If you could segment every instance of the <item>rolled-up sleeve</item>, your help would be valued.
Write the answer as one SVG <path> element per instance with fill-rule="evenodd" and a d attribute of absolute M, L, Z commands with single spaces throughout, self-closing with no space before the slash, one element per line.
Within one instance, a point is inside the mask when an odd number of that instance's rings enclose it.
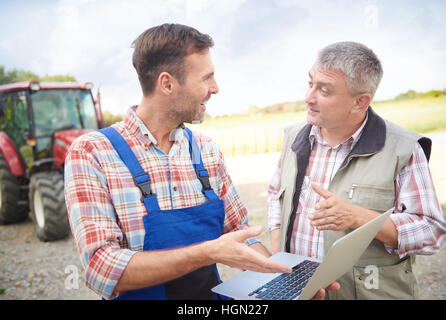
<path fill-rule="evenodd" d="M 124 240 L 122 232 L 116 220 L 116 214 L 111 202 L 105 178 L 100 166 L 94 155 L 94 150 L 88 141 L 76 140 L 71 146 L 65 161 L 65 196 L 71 230 L 85 271 L 85 282 L 88 287 L 98 294 L 108 299 L 112 297 L 113 291 L 117 283 L 131 258 L 136 251 L 129 250 L 121 246 Z"/>
<path fill-rule="evenodd" d="M 386 250 L 390 253 L 396 253 L 402 258 L 407 255 L 419 254 L 428 255 L 438 252 L 444 243 L 446 238 L 446 225 L 441 208 L 438 201 L 432 179 L 427 160 L 420 145 L 416 144 L 413 154 L 407 165 L 400 171 L 395 182 L 396 197 L 395 212 L 390 216 L 398 232 L 398 249 L 385 244 Z"/>

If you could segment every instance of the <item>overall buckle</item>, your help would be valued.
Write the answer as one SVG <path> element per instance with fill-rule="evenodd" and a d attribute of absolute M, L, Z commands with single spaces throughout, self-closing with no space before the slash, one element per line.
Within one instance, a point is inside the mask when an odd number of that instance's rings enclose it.
<path fill-rule="evenodd" d="M 144 173 L 138 174 L 134 176 L 133 177 L 134 182 L 137 187 L 141 190 L 142 194 L 141 200 L 142 202 L 144 197 L 145 198 L 153 195 L 153 194 L 150 187 L 150 179 L 149 175 L 145 172 Z M 143 176 L 146 175 L 147 177 L 147 181 L 141 182 L 139 182 L 135 179 L 138 177 Z"/>
<path fill-rule="evenodd" d="M 206 169 L 197 169 L 196 171 L 198 179 L 199 179 L 203 187 L 203 190 L 210 190 L 212 189 L 210 184 L 209 177 L 208 173 Z M 204 173 L 201 173 L 202 172 Z"/>

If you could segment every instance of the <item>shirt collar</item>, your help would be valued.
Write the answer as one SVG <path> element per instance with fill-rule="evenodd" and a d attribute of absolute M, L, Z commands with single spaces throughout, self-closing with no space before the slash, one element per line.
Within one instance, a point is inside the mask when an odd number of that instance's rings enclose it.
<path fill-rule="evenodd" d="M 123 118 L 123 120 L 130 134 L 135 136 L 145 144 L 148 146 L 151 144 L 157 145 L 157 141 L 145 125 L 141 119 L 137 115 L 135 111 L 137 107 L 136 105 L 129 108 Z M 171 131 L 170 135 L 171 139 L 177 143 L 181 142 L 184 138 L 184 134 L 183 130 L 185 127 L 182 122 L 177 128 Z"/>
<path fill-rule="evenodd" d="M 351 142 L 350 150 L 352 149 L 359 139 L 367 122 L 368 118 L 368 111 L 364 120 L 358 130 L 354 132 L 352 136 L 344 141 L 344 142 L 334 147 L 335 149 L 344 144 L 348 142 Z M 328 145 L 328 144 L 323 138 L 320 129 L 320 127 L 316 126 L 313 125 L 311 129 L 309 134 L 309 138 L 311 146 L 312 149 L 314 145 L 315 140 L 316 141 L 320 144 L 324 145 Z"/>

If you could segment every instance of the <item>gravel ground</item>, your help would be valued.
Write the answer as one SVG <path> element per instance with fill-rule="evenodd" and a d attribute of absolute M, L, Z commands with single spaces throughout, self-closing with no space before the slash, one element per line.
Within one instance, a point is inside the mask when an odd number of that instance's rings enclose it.
<path fill-rule="evenodd" d="M 29 219 L 19 224 L 0 226 L 0 288 L 4 288 L 5 292 L 0 295 L 0 299 L 27 299 L 31 300 L 40 299 L 99 299 L 99 297 L 90 290 L 86 288 L 83 282 L 83 270 L 75 245 L 71 236 L 63 240 L 52 242 L 40 242 L 36 236 L 32 222 Z M 76 270 L 79 278 L 76 282 Z"/>
<path fill-rule="evenodd" d="M 74 242 L 71 236 L 63 240 L 52 242 L 40 242 L 35 235 L 32 223 L 29 219 L 19 224 L 0 226 L 0 300 L 19 299 L 29 300 L 64 299 L 101 299 L 86 287 L 83 278 L 83 272 Z M 228 168 L 241 197 L 249 212 L 250 225 L 263 225 L 265 231 L 259 237 L 268 248 L 269 237 L 266 231 L 266 188 L 274 166 L 277 162 L 279 154 L 270 154 L 231 158 L 227 159 Z M 446 245 L 440 252 L 432 256 L 417 256 L 416 274 L 419 281 L 421 299 L 441 299 L 446 300 L 446 279 L 445 275 L 446 255 Z M 439 133 L 430 135 L 434 142 L 430 166 L 439 199 L 446 215 L 446 170 L 444 170 L 444 159 L 446 159 L 446 133 Z M 223 280 L 241 271 L 218 265 Z"/>

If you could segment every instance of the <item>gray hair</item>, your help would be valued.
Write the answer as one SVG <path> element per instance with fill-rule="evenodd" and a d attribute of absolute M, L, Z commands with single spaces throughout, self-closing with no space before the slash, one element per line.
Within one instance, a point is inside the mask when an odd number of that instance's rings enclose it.
<path fill-rule="evenodd" d="M 373 51 L 364 45 L 356 42 L 338 42 L 324 47 L 319 53 L 315 65 L 316 68 L 325 69 L 340 69 L 346 76 L 347 85 L 351 94 L 368 93 L 373 97 L 383 76 L 383 69 L 380 61 Z"/>

